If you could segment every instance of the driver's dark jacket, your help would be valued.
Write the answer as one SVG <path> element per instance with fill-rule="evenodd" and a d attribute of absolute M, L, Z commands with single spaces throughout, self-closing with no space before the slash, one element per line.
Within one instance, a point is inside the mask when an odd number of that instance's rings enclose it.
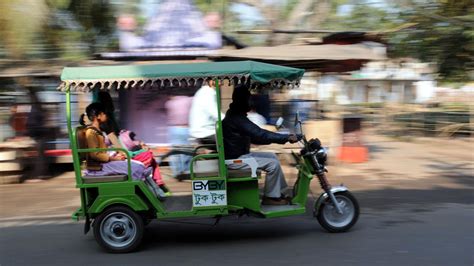
<path fill-rule="evenodd" d="M 250 144 L 257 144 L 259 145 L 275 143 L 283 144 L 288 141 L 289 135 L 285 134 L 274 133 L 270 131 L 262 129 L 248 119 L 245 113 L 239 113 L 228 110 L 222 122 L 224 143 L 225 157 L 227 159 L 235 159 L 250 152 Z"/>

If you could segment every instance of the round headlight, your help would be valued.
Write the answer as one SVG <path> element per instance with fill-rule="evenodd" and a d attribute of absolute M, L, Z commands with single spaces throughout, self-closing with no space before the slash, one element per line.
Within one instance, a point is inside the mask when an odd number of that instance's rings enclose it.
<path fill-rule="evenodd" d="M 327 150 L 324 148 L 322 147 L 317 151 L 316 156 L 317 158 L 320 163 L 324 163 L 327 159 Z"/>

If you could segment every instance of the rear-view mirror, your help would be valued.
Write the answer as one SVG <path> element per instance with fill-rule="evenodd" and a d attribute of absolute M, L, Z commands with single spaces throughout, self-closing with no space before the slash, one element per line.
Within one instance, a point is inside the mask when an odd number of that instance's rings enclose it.
<path fill-rule="evenodd" d="M 281 129 L 283 126 L 284 119 L 281 117 L 279 117 L 276 122 L 275 125 L 276 129 Z"/>
<path fill-rule="evenodd" d="M 302 134 L 302 123 L 300 119 L 299 111 L 297 111 L 295 117 L 294 125 L 295 129 L 299 129 L 299 134 Z"/>

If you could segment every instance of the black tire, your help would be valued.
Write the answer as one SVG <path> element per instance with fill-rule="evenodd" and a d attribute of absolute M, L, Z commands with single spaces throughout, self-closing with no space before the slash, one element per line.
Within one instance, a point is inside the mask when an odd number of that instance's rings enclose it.
<path fill-rule="evenodd" d="M 317 219 L 321 226 L 328 231 L 334 233 L 346 232 L 347 231 L 354 226 L 358 219 L 360 211 L 358 202 L 354 196 L 348 191 L 344 191 L 342 192 L 338 192 L 334 194 L 338 202 L 342 201 L 344 204 L 343 208 L 346 213 L 347 217 L 337 217 L 338 214 L 333 205 L 329 197 L 322 204 L 317 214 Z M 347 213 L 347 211 L 351 211 L 352 209 L 352 213 Z M 340 222 L 337 222 L 338 218 L 340 218 Z"/>
<path fill-rule="evenodd" d="M 153 220 L 154 219 L 144 218 L 143 217 L 144 225 L 144 226 L 148 226 Z"/>
<path fill-rule="evenodd" d="M 130 208 L 125 206 L 114 206 L 107 209 L 97 217 L 94 222 L 94 236 L 98 244 L 108 252 L 113 253 L 127 253 L 136 250 L 142 241 L 145 227 L 143 218 Z"/>

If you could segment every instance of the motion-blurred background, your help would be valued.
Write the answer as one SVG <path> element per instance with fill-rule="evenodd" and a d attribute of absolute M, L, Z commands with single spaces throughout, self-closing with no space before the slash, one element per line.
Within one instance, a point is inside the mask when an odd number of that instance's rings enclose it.
<path fill-rule="evenodd" d="M 342 162 L 366 162 L 371 160 L 371 149 L 364 136 L 375 134 L 406 140 L 417 137 L 440 138 L 469 138 L 472 134 L 473 94 L 474 8 L 471 1 L 440 0 L 436 1 L 411 0 L 395 2 L 380 0 L 264 0 L 260 1 L 162 0 L 2 0 L 0 6 L 0 183 L 13 183 L 33 179 L 46 179 L 70 170 L 71 159 L 65 119 L 65 96 L 57 90 L 61 69 L 66 66 L 88 66 L 157 63 L 187 63 L 208 61 L 253 60 L 307 69 L 300 88 L 258 96 L 257 111 L 271 126 L 279 116 L 285 117 L 288 128 L 296 111 L 301 113 L 310 134 L 321 137 L 326 145 L 334 147 L 333 157 Z M 122 96 L 117 91 L 110 91 L 122 128 L 130 128 L 154 148 L 157 155 L 170 149 L 166 103 L 171 98 L 168 93 L 133 92 L 134 97 Z M 92 100 L 93 94 L 73 94 L 73 117 L 78 117 Z M 147 124 L 135 122 L 135 118 L 147 115 Z M 223 99 L 224 112 L 228 105 L 230 94 Z M 195 90 L 180 93 L 190 98 Z"/>

